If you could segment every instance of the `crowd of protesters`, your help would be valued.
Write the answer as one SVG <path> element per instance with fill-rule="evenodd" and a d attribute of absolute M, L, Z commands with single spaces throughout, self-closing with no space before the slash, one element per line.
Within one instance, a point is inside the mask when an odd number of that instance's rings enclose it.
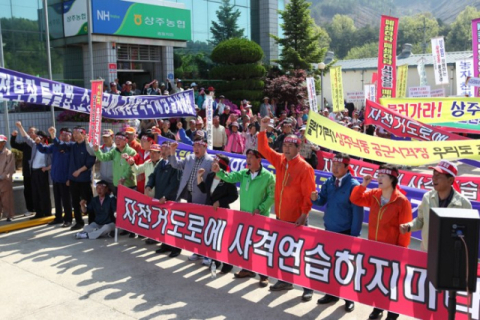
<path fill-rule="evenodd" d="M 78 239 L 95 239 L 102 236 L 110 236 L 115 227 L 116 195 L 118 186 L 122 185 L 154 198 L 161 204 L 167 201 L 178 201 L 227 208 L 239 198 L 241 211 L 269 217 L 273 204 L 276 218 L 293 226 L 307 226 L 309 214 L 314 204 L 326 207 L 323 218 L 326 230 L 354 237 L 360 236 L 365 206 L 370 209 L 368 231 L 368 239 L 408 248 L 412 231 L 423 230 L 422 250 L 427 250 L 428 228 L 428 209 L 434 207 L 472 208 L 470 202 L 454 188 L 457 169 L 453 162 L 443 161 L 433 168 L 433 190 L 425 194 L 417 218 L 413 219 L 411 205 L 398 184 L 398 167 L 384 163 L 378 170 L 378 189 L 366 190 L 373 177 L 366 175 L 361 185 L 350 173 L 350 155 L 337 152 L 333 159 L 332 176 L 323 183 L 319 194 L 316 189 L 313 156 L 319 147 L 306 140 L 304 133 L 309 111 L 308 107 L 288 104 L 277 105 L 275 99 L 264 98 L 258 114 L 253 114 L 249 101 L 243 101 L 234 113 L 226 103 L 222 95 L 214 104 L 213 133 L 213 149 L 246 155 L 246 168 L 237 172 L 228 172 L 230 160 L 227 154 L 210 155 L 207 151 L 206 124 L 201 112 L 204 108 L 203 104 L 197 107 L 197 116 L 183 119 L 145 120 L 120 132 L 102 130 L 102 145 L 93 145 L 87 142 L 87 133 L 84 127 L 62 128 L 59 133 L 52 127 L 46 133 L 33 127 L 26 129 L 18 121 L 10 139 L 11 146 L 23 152 L 24 197 L 28 211 L 36 213 L 31 219 L 51 216 L 49 181 L 53 182 L 55 217 L 50 224 L 75 230 Z M 0 135 L 0 207 L 9 222 L 13 217 L 12 175 L 15 171 L 13 155 L 6 147 L 7 137 Z M 321 111 L 325 117 L 349 127 L 363 131 L 363 113 L 347 109 L 337 115 L 326 109 Z M 166 94 L 184 89 L 178 79 L 174 85 L 154 82 L 145 85 L 143 94 Z M 121 87 L 115 82 L 111 82 L 111 92 L 130 95 L 139 91 L 130 81 Z M 180 255 L 181 249 L 163 243 L 155 250 L 159 254 Z M 176 151 L 179 142 L 193 146 L 193 152 L 182 159 L 178 157 Z M 205 266 L 220 268 L 220 262 L 194 254 L 188 258 L 192 261 L 200 259 Z M 271 291 L 291 290 L 292 284 L 279 280 L 269 287 Z M 256 277 L 254 271 L 243 269 L 233 275 L 237 278 Z M 319 304 L 335 303 L 340 299 L 330 294 L 318 300 Z M 263 157 L 276 169 L 276 177 L 261 165 Z M 270 281 L 266 275 L 259 275 L 259 287 L 267 287 Z M 313 291 L 305 288 L 302 295 L 302 301 L 312 300 Z M 370 319 L 382 318 L 383 311 L 375 308 L 370 315 Z M 223 264 L 219 272 L 224 274 L 232 271 L 233 265 Z M 355 302 L 346 300 L 345 312 L 353 312 Z M 211 88 L 196 90 L 196 97 L 215 91 Z M 93 178 L 92 169 L 99 162 L 98 183 Z M 386 319 L 396 319 L 399 315 L 389 312 Z M 170 139 L 158 144 L 158 135 Z M 156 244 L 155 240 L 145 239 L 146 244 Z M 83 214 L 88 214 L 88 225 L 84 221 Z M 134 233 L 122 232 L 131 237 L 136 237 Z M 19 132 L 23 141 L 17 141 Z M 238 191 L 234 183 L 240 183 Z M 96 196 L 91 192 L 94 185 Z"/>

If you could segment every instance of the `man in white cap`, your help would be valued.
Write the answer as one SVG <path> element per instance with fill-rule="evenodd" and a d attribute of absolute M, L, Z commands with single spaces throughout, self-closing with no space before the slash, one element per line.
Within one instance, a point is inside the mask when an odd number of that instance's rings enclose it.
<path fill-rule="evenodd" d="M 471 209 L 472 206 L 469 200 L 460 193 L 460 189 L 455 179 L 458 173 L 457 167 L 451 161 L 443 160 L 436 166 L 428 168 L 433 170 L 433 175 L 432 180 L 434 189 L 424 194 L 422 201 L 418 209 L 418 216 L 412 221 L 408 223 L 400 225 L 400 231 L 402 234 L 419 230 L 422 230 L 422 238 L 421 249 L 424 251 L 428 251 L 429 214 L 431 208 L 456 208 Z"/>
<path fill-rule="evenodd" d="M 7 221 L 9 222 L 13 219 L 14 215 L 14 202 L 13 189 L 12 178 L 15 171 L 15 158 L 13 153 L 6 146 L 7 137 L 4 135 L 0 135 L 0 214 L 6 215 Z"/>

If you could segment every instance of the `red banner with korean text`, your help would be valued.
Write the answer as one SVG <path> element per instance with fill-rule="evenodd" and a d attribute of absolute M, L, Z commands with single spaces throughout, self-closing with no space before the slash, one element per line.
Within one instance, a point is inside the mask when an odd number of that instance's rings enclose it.
<path fill-rule="evenodd" d="M 430 141 L 463 140 L 467 140 L 469 138 L 425 124 L 403 115 L 392 109 L 388 109 L 377 103 L 369 100 L 367 100 L 365 110 L 365 124 L 370 124 L 381 127 L 398 137 L 406 137 L 419 140 Z"/>
<path fill-rule="evenodd" d="M 397 74 L 396 65 L 396 50 L 397 42 L 398 18 L 382 15 L 381 19 L 381 23 L 379 41 L 378 68 L 377 75 L 378 73 L 377 94 L 377 101 L 383 97 L 389 97 L 391 98 L 396 97 L 396 72 Z"/>
<path fill-rule="evenodd" d="M 427 256 L 425 252 L 410 250 L 404 248 L 307 227 L 296 227 L 292 224 L 258 215 L 237 211 L 192 204 L 171 202 L 161 205 L 156 200 L 119 185 L 117 211 L 117 227 L 230 264 L 305 287 L 309 288 L 420 319 L 446 319 L 448 314 L 446 294 L 436 291 L 428 281 L 426 275 Z M 471 299 L 467 299 L 464 293 L 459 293 L 457 300 L 457 319 L 477 319 L 480 301 L 480 292 L 474 292 Z M 480 289 L 480 278 L 477 282 Z"/>
<path fill-rule="evenodd" d="M 399 170 L 398 183 L 402 186 L 430 191 L 433 190 L 432 174 L 427 174 L 418 172 L 403 170 Z M 461 193 L 471 201 L 480 201 L 480 177 L 472 176 L 457 176 L 456 180 L 461 190 Z M 378 177 L 376 173 L 379 167 L 378 165 L 352 158 L 350 163 L 354 177 L 362 177 L 368 174 L 372 175 L 374 178 Z M 317 169 L 326 172 L 332 172 L 333 158 L 335 154 L 325 151 L 317 151 L 318 162 Z"/>
<path fill-rule="evenodd" d="M 101 145 L 100 137 L 102 116 L 102 109 L 103 87 L 103 80 L 91 80 L 91 98 L 89 128 L 89 134 L 88 141 L 96 145 Z"/>

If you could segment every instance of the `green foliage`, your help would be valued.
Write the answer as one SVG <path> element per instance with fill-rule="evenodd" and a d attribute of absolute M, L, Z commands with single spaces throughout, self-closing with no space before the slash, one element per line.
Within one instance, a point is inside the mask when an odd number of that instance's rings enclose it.
<path fill-rule="evenodd" d="M 46 77 L 48 74 L 44 35 L 39 29 L 39 22 L 22 18 L 1 18 L 2 32 L 4 47 L 4 52 L 5 68 L 12 69 L 24 73 Z M 51 50 L 52 58 L 51 60 L 53 73 L 63 73 L 63 60 L 59 55 L 56 50 Z"/>
<path fill-rule="evenodd" d="M 212 78 L 226 80 L 241 79 L 245 79 L 258 78 L 263 77 L 266 73 L 266 69 L 262 65 L 258 64 L 243 64 L 241 65 L 222 65 L 216 66 L 211 70 L 211 74 Z"/>
<path fill-rule="evenodd" d="M 351 49 L 350 50 L 345 58 L 346 59 L 357 59 L 370 58 L 377 57 L 378 55 L 378 49 L 379 45 L 378 42 L 371 42 L 359 47 L 355 47 Z"/>
<path fill-rule="evenodd" d="M 431 13 L 424 14 L 418 14 L 414 16 L 400 18 L 399 24 L 398 41 L 398 51 L 404 43 L 408 43 L 412 44 L 414 49 L 413 53 L 423 53 L 424 40 L 425 38 L 425 48 L 427 53 L 430 46 L 430 39 L 438 36 L 440 28 L 437 20 L 433 17 Z M 425 29 L 425 35 L 423 34 Z"/>
<path fill-rule="evenodd" d="M 446 38 L 446 47 L 448 51 L 455 51 L 472 50 L 472 37 L 471 22 L 473 19 L 480 18 L 480 11 L 474 7 L 470 6 L 467 6 L 464 11 L 462 11 L 451 25 L 451 29 Z"/>
<path fill-rule="evenodd" d="M 218 23 L 212 19 L 212 26 L 210 30 L 212 34 L 212 40 L 209 42 L 213 45 L 217 45 L 223 41 L 228 39 L 235 38 L 242 38 L 244 35 L 244 29 L 240 29 L 237 22 L 240 15 L 241 14 L 239 10 L 234 10 L 234 6 L 230 4 L 230 0 L 221 0 L 223 2 L 218 11 L 216 11 L 217 19 Z"/>
<path fill-rule="evenodd" d="M 331 45 L 329 49 L 335 52 L 335 56 L 341 59 L 345 57 L 350 49 L 356 44 L 354 40 L 355 38 L 356 27 L 355 27 L 353 19 L 348 16 L 344 15 L 336 14 L 333 18 L 331 23 L 327 27 L 327 31 L 332 40 Z M 378 33 L 377 36 L 378 39 Z"/>
<path fill-rule="evenodd" d="M 180 50 L 180 53 L 176 52 L 174 57 L 178 56 L 179 60 L 178 64 L 174 63 L 175 68 L 174 72 L 176 77 L 181 78 L 194 79 L 198 79 L 200 78 L 205 79 L 209 77 L 209 70 L 213 67 L 213 63 L 207 54 L 201 52 L 196 54 L 192 53 L 182 53 Z"/>
<path fill-rule="evenodd" d="M 240 64 L 253 63 L 258 61 L 262 59 L 263 55 L 263 51 L 261 47 L 256 43 L 250 40 L 246 39 L 233 38 L 233 39 L 226 40 L 217 45 L 212 52 L 211 57 L 212 60 L 217 63 L 230 64 Z"/>
<path fill-rule="evenodd" d="M 252 102 L 257 101 L 261 101 L 263 97 L 263 91 L 261 90 L 230 90 L 232 91 L 228 91 L 220 93 L 220 94 L 224 94 L 229 100 L 235 101 L 239 101 L 245 99 Z"/>
<path fill-rule="evenodd" d="M 224 82 L 217 85 L 216 90 L 218 92 L 222 92 L 234 90 L 263 90 L 266 83 L 262 80 L 250 79 L 248 80 L 237 80 L 229 82 Z"/>
<path fill-rule="evenodd" d="M 281 25 L 284 34 L 282 39 L 281 37 L 270 35 L 282 48 L 281 59 L 277 61 L 284 69 L 300 69 L 311 70 L 311 63 L 317 63 L 323 60 L 327 48 L 321 48 L 319 42 L 322 35 L 310 15 L 310 3 L 305 0 L 292 0 L 286 6 L 285 11 L 279 11 L 284 23 Z"/>

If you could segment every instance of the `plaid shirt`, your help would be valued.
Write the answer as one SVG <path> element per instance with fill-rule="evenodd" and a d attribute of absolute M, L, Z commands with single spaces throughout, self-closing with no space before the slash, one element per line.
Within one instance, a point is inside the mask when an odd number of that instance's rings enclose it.
<path fill-rule="evenodd" d="M 299 152 L 301 156 L 305 159 L 310 159 L 312 155 L 312 146 L 314 146 L 311 142 L 305 139 L 302 139 L 302 143 L 300 146 L 300 150 Z"/>
<path fill-rule="evenodd" d="M 191 192 L 192 192 L 194 183 L 195 183 L 196 177 L 197 172 L 205 156 L 203 156 L 203 157 L 195 159 L 195 164 L 193 169 L 189 178 L 188 187 L 188 191 Z"/>

